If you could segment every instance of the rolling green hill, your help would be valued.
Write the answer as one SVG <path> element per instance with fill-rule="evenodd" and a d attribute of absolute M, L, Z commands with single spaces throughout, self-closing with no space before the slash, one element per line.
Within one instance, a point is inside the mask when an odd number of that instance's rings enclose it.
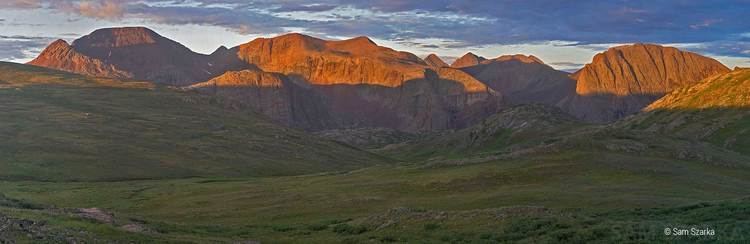
<path fill-rule="evenodd" d="M 278 126 L 257 115 L 220 107 L 218 102 L 206 97 L 159 87 L 143 82 L 92 78 L 30 66 L 8 63 L 0 63 L 0 173 L 0 179 L 11 180 L 25 179 L 51 181 L 71 181 L 179 178 L 201 176 L 260 176 L 305 174 L 326 171 L 350 170 L 382 162 L 382 158 L 342 144 L 318 138 L 299 131 Z"/>
<path fill-rule="evenodd" d="M 709 78 L 694 85 L 677 90 L 657 101 L 647 108 L 646 112 L 618 123 L 616 127 L 633 129 L 642 133 L 648 133 L 671 136 L 691 141 L 707 142 L 717 147 L 750 156 L 750 69 L 737 69 L 730 73 Z"/>

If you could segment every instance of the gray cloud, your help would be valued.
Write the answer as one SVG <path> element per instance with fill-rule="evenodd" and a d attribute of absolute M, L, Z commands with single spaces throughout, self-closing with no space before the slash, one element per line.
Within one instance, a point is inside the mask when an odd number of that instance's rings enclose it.
<path fill-rule="evenodd" d="M 310 5 L 284 5 L 280 7 L 273 9 L 272 10 L 272 11 L 279 12 L 318 12 L 327 11 L 335 9 L 338 5 L 318 4 L 314 4 Z"/>
<path fill-rule="evenodd" d="M 717 41 L 715 42 L 710 42 L 702 43 L 695 45 L 690 45 L 680 48 L 699 53 L 717 55 L 722 56 L 745 57 L 750 57 L 750 41 Z"/>
<path fill-rule="evenodd" d="M 583 63 L 565 62 L 552 62 L 547 64 L 558 66 L 581 66 L 586 65 Z"/>
<path fill-rule="evenodd" d="M 105 19 L 114 20 L 121 19 L 125 13 L 124 7 L 131 1 L 125 0 L 88 0 L 86 1 L 55 1 L 50 3 L 50 5 L 57 9 L 68 12 L 77 14 L 81 16 L 97 19 Z"/>
<path fill-rule="evenodd" d="M 50 42 L 55 38 L 47 37 L 19 36 L 17 35 L 10 36 L 0 35 L 0 56 L 4 60 L 20 60 L 32 58 L 34 52 L 42 50 Z"/>
<path fill-rule="evenodd" d="M 222 26 L 240 33 L 278 33 L 287 28 L 305 29 L 310 32 L 327 36 L 353 36 L 366 35 L 386 40 L 431 38 L 457 40 L 451 43 L 425 43 L 416 45 L 438 45 L 445 48 L 494 44 L 514 44 L 555 40 L 574 42 L 578 45 L 642 42 L 659 43 L 737 43 L 737 35 L 750 31 L 750 22 L 745 20 L 750 8 L 749 0 L 688 1 L 617 0 L 611 1 L 586 0 L 572 1 L 542 0 L 537 1 L 491 0 L 458 1 L 444 0 L 422 1 L 396 0 L 320 0 L 311 2 L 307 0 L 179 0 L 165 1 L 119 0 L 56 1 L 46 0 L 5 0 L 0 7 L 24 8 L 43 7 L 96 19 L 140 18 L 166 24 L 200 24 Z M 742 50 L 716 44 L 724 53 L 741 56 Z"/>

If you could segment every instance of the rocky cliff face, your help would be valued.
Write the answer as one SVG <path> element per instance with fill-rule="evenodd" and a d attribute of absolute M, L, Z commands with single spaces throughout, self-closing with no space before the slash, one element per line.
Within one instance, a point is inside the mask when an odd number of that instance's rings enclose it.
<path fill-rule="evenodd" d="M 434 68 L 439 68 L 448 67 L 450 66 L 446 63 L 439 57 L 435 54 L 431 54 L 426 57 L 425 58 L 424 60 L 427 65 Z"/>
<path fill-rule="evenodd" d="M 680 87 L 691 84 L 713 75 L 729 72 L 728 68 L 717 61 L 694 53 L 682 51 L 675 48 L 648 44 L 631 45 L 615 47 L 596 55 L 592 62 L 579 71 L 572 75 L 578 81 L 576 90 L 579 95 L 599 95 L 599 94 L 620 96 L 653 94 L 662 95 Z"/>
<path fill-rule="evenodd" d="M 500 107 L 502 102 L 501 95 L 464 72 L 456 69 L 431 67 L 413 54 L 402 52 L 379 46 L 367 38 L 362 37 L 340 41 L 328 41 L 298 34 L 290 34 L 278 37 L 258 39 L 238 47 L 238 56 L 244 61 L 268 72 L 277 72 L 296 79 L 306 81 L 325 101 L 326 110 L 336 115 L 329 123 L 339 127 L 385 127 L 408 131 L 437 130 L 462 127 L 495 111 Z"/>
<path fill-rule="evenodd" d="M 689 85 L 711 76 L 728 72 L 729 69 L 717 61 L 700 55 L 679 50 L 675 48 L 648 44 L 636 44 L 611 48 L 605 52 L 596 55 L 592 62 L 571 76 L 577 81 L 576 94 L 565 99 L 561 104 L 564 109 L 582 119 L 595 122 L 609 122 L 636 113 L 665 94 L 675 89 Z"/>
<path fill-rule="evenodd" d="M 357 85 L 361 84 L 397 87 L 402 85 L 409 80 L 422 78 L 425 63 L 415 55 L 378 46 L 370 40 L 364 37 L 340 41 L 327 41 L 299 34 L 289 34 L 273 38 L 261 38 L 239 46 L 238 54 L 241 59 L 249 63 L 256 65 L 264 71 L 281 73 L 289 75 L 299 76 L 315 85 L 327 85 L 342 84 Z"/>
<path fill-rule="evenodd" d="M 476 55 L 470 52 L 456 60 L 451 64 L 451 67 L 456 68 L 462 68 L 477 65 L 487 60 L 484 58 Z"/>
<path fill-rule="evenodd" d="M 60 43 L 54 43 L 47 49 L 54 48 L 48 52 L 44 52 L 29 64 L 83 74 L 104 77 L 131 78 L 151 81 L 164 84 L 182 86 L 204 81 L 222 74 L 226 71 L 245 68 L 240 62 L 231 60 L 231 56 L 221 55 L 204 55 L 193 52 L 182 45 L 159 35 L 151 30 L 140 27 L 128 27 L 124 28 L 111 28 L 97 30 L 74 41 L 67 52 L 53 51 L 59 49 Z M 68 52 L 68 56 L 59 55 Z"/>
<path fill-rule="evenodd" d="M 316 85 L 316 90 L 320 91 L 327 100 L 331 114 L 336 114 L 340 127 L 381 127 L 392 128 L 411 132 L 462 128 L 482 119 L 496 112 L 502 107 L 503 103 L 501 95 L 485 86 L 468 75 L 458 70 L 448 68 L 444 68 L 437 71 L 427 69 L 423 78 L 411 80 L 397 88 L 366 85 Z"/>
<path fill-rule="evenodd" d="M 82 74 L 97 77 L 124 78 L 128 78 L 133 77 L 131 73 L 119 69 L 112 65 L 82 54 L 73 49 L 68 43 L 62 40 L 57 40 L 49 45 L 40 55 L 29 63 L 36 66 L 47 67 L 59 70 Z"/>
<path fill-rule="evenodd" d="M 281 123 L 307 129 L 325 128 L 332 119 L 325 108 L 322 98 L 306 84 L 291 79 L 283 75 L 248 69 L 240 71 L 230 71 L 220 76 L 207 81 L 191 85 L 188 89 L 196 90 L 201 92 L 218 96 L 225 100 L 225 106 L 248 107 Z"/>

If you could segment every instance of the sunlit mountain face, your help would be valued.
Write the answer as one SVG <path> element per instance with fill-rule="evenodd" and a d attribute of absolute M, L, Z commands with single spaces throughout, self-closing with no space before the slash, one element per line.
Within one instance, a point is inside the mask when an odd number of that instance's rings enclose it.
<path fill-rule="evenodd" d="M 584 243 L 747 242 L 750 235 L 750 73 L 750 27 L 745 19 L 750 5 L 743 1 L 704 2 L 588 1 L 241 1 L 227 0 L 195 1 L 93 0 L 81 1 L 7 0 L 0 3 L 0 125 L 0 243 L 518 243 Z"/>

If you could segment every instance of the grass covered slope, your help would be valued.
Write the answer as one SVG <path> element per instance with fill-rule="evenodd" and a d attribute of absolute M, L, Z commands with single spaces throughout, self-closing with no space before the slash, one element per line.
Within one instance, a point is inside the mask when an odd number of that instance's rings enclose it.
<path fill-rule="evenodd" d="M 224 109 L 208 98 L 163 88 L 155 88 L 145 83 L 92 78 L 17 64 L 1 63 L 0 116 L 0 178 L 8 180 L 27 179 L 50 181 L 152 179 L 200 176 L 259 176 L 304 174 L 325 171 L 349 170 L 379 163 L 380 159 L 366 152 L 276 125 L 256 115 Z"/>
<path fill-rule="evenodd" d="M 708 142 L 715 146 L 750 156 L 750 69 L 736 69 L 735 71 L 725 74 L 708 78 L 692 86 L 677 90 L 650 105 L 644 113 L 621 122 L 616 125 L 620 127 L 681 138 L 688 140 Z"/>

